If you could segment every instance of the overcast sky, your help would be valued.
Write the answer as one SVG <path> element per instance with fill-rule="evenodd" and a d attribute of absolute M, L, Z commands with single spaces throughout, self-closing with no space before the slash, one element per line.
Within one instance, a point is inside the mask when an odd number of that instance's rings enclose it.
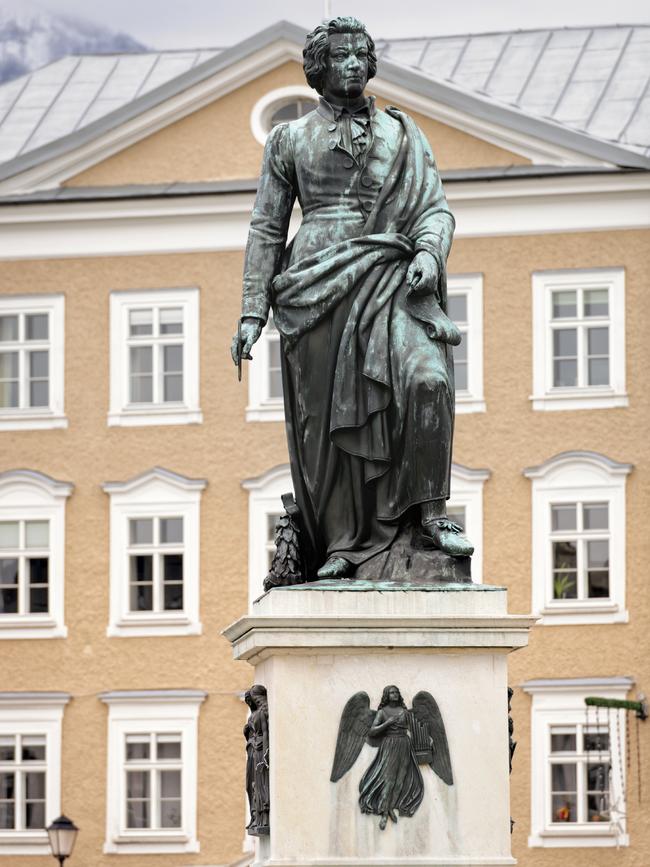
<path fill-rule="evenodd" d="M 149 46 L 157 48 L 174 48 L 230 45 L 280 19 L 286 19 L 310 28 L 323 19 L 327 4 L 331 15 L 352 14 L 362 19 L 375 37 L 409 37 L 528 28 L 609 24 L 650 23 L 650 3 L 645 0 L 355 0 L 280 0 L 38 0 L 39 4 L 54 11 L 75 14 L 126 32 Z"/>

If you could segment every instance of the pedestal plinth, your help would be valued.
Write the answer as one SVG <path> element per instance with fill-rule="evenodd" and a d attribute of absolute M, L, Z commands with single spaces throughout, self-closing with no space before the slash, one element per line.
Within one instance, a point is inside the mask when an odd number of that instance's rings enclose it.
<path fill-rule="evenodd" d="M 507 694 L 507 653 L 526 644 L 534 617 L 508 615 L 504 588 L 469 584 L 441 585 L 404 590 L 402 585 L 377 585 L 339 581 L 272 590 L 255 602 L 253 613 L 232 624 L 223 634 L 232 642 L 235 659 L 244 659 L 255 665 L 255 681 L 267 687 L 269 704 L 271 836 L 259 842 L 255 864 L 261 867 L 365 867 L 387 865 L 515 865 L 510 852 L 510 829 Z M 375 710 L 386 685 L 397 684 L 408 707 L 418 691 L 427 690 L 437 701 L 446 728 L 454 785 L 446 785 L 426 764 L 421 765 L 425 796 L 416 813 L 380 830 L 378 816 L 359 811 L 359 782 L 378 752 L 366 743 L 351 770 L 337 784 L 329 781 L 343 707 L 354 693 L 366 691 Z"/>

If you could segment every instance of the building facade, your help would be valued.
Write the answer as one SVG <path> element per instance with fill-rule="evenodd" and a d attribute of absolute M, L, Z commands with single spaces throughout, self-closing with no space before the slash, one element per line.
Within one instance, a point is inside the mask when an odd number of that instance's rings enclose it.
<path fill-rule="evenodd" d="M 82 828 L 71 863 L 212 867 L 246 861 L 242 693 L 253 676 L 220 635 L 262 591 L 281 494 L 290 489 L 283 421 L 278 337 L 270 322 L 239 384 L 228 350 L 239 311 L 243 251 L 264 139 L 273 124 L 297 116 L 314 105 L 299 63 L 304 32 L 282 23 L 226 51 L 66 59 L 0 88 L 0 660 L 0 862 L 36 867 L 49 861 L 44 825 L 63 811 Z M 411 114 L 430 140 L 458 226 L 449 266 L 450 313 L 464 335 L 456 354 L 457 411 L 450 510 L 476 542 L 473 578 L 508 587 L 510 611 L 539 614 L 529 646 L 510 659 L 516 749 L 512 776 L 513 852 L 522 865 L 644 865 L 650 837 L 641 796 L 650 772 L 650 728 L 623 711 L 587 710 L 585 697 L 634 698 L 650 685 L 645 515 L 650 507 L 647 377 L 649 358 L 650 211 L 645 84 L 637 62 L 650 38 L 647 27 L 469 37 L 383 43 L 378 72 L 369 87 L 380 107 L 394 103 Z"/>

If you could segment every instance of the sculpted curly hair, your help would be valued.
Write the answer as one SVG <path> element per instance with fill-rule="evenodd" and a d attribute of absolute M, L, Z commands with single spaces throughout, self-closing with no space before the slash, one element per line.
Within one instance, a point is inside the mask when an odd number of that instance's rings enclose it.
<path fill-rule="evenodd" d="M 400 690 L 394 685 L 387 685 L 383 691 L 381 700 L 379 705 L 378 710 L 389 704 L 390 700 L 390 691 L 394 689 L 396 690 L 399 696 L 398 703 L 402 708 L 406 709 L 406 705 L 401 694 Z"/>
<path fill-rule="evenodd" d="M 308 85 L 321 94 L 323 81 L 329 49 L 329 35 L 336 33 L 362 33 L 366 36 L 368 48 L 368 80 L 376 76 L 377 66 L 377 60 L 374 41 L 367 31 L 364 24 L 354 17 L 343 16 L 335 18 L 324 24 L 318 26 L 308 34 L 303 52 L 303 66 Z"/>

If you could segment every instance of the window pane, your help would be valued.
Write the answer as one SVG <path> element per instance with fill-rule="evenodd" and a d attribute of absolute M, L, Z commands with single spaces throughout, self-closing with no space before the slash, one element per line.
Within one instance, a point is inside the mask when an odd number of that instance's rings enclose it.
<path fill-rule="evenodd" d="M 148 799 L 141 801 L 127 801 L 127 828 L 149 828 L 149 818 L 150 812 Z"/>
<path fill-rule="evenodd" d="M 2 352 L 0 355 L 0 379 L 16 379 L 18 376 L 18 352 Z"/>
<path fill-rule="evenodd" d="M 127 771 L 127 798 L 150 798 L 150 771 Z"/>
<path fill-rule="evenodd" d="M 607 356 L 609 353 L 609 328 L 605 327 L 591 328 L 587 329 L 588 341 L 588 356 L 601 355 Z"/>
<path fill-rule="evenodd" d="M 19 544 L 19 525 L 17 521 L 13 521 L 11 522 L 0 522 L 0 548 L 6 549 L 9 548 L 17 548 Z"/>
<path fill-rule="evenodd" d="M 5 408 L 16 408 L 19 404 L 19 397 L 18 382 L 0 382 L 0 407 Z"/>
<path fill-rule="evenodd" d="M 153 590 L 151 584 L 132 584 L 130 590 L 130 611 L 153 611 Z"/>
<path fill-rule="evenodd" d="M 455 363 L 454 369 L 455 387 L 456 391 L 468 391 L 468 366 L 466 362 L 462 362 L 460 363 Z M 454 347 L 454 354 L 456 349 L 458 347 Z"/>
<path fill-rule="evenodd" d="M 609 385 L 609 358 L 596 358 L 588 360 L 588 385 Z"/>
<path fill-rule="evenodd" d="M 164 584 L 164 610 L 183 610 L 183 584 Z"/>
<path fill-rule="evenodd" d="M 553 383 L 554 387 L 575 387 L 577 384 L 577 360 L 561 360 L 559 361 L 554 361 L 553 367 L 554 373 Z"/>
<path fill-rule="evenodd" d="M 153 579 L 153 555 L 131 555 L 130 562 L 131 567 L 130 572 L 131 582 L 151 582 Z"/>
<path fill-rule="evenodd" d="M 36 381 L 31 381 L 29 385 L 29 405 L 33 407 L 48 406 L 49 404 L 49 384 L 47 380 L 38 380 Z"/>
<path fill-rule="evenodd" d="M 166 828 L 181 828 L 181 800 L 163 800 L 161 803 L 161 827 Z"/>
<path fill-rule="evenodd" d="M 183 317 L 181 308 L 173 308 L 171 309 L 164 309 L 160 311 L 160 334 L 181 334 L 183 330 Z"/>
<path fill-rule="evenodd" d="M 30 800 L 41 799 L 45 798 L 45 772 L 29 772 L 25 774 L 25 790 L 26 798 Z"/>
<path fill-rule="evenodd" d="M 448 298 L 448 308 L 447 315 L 456 323 L 467 323 L 467 295 L 463 294 L 458 295 L 450 295 Z"/>
<path fill-rule="evenodd" d="M 14 585 L 18 583 L 18 559 L 5 557 L 0 559 L 0 585 Z"/>
<path fill-rule="evenodd" d="M 181 770 L 166 770 L 160 772 L 160 790 L 162 798 L 179 798 L 181 794 Z"/>
<path fill-rule="evenodd" d="M 49 521 L 28 521 L 25 528 L 26 532 L 26 548 L 47 548 L 49 544 Z"/>
<path fill-rule="evenodd" d="M 577 355 L 577 329 L 562 329 L 554 329 L 553 336 L 554 358 L 571 358 Z"/>
<path fill-rule="evenodd" d="M 45 738 L 37 736 L 26 736 L 22 738 L 22 761 L 45 761 Z"/>
<path fill-rule="evenodd" d="M 143 310 L 131 310 L 129 314 L 129 327 L 131 336 L 150 335 L 153 333 L 153 314 L 151 309 L 145 309 Z"/>
<path fill-rule="evenodd" d="M 0 829 L 14 829 L 14 804 L 11 802 L 0 802 Z M 0 789 L 1 787 L 1 781 L 0 783 Z"/>
<path fill-rule="evenodd" d="M 48 584 L 48 580 L 49 558 L 42 557 L 38 558 L 30 558 L 28 561 L 29 581 L 30 585 Z"/>
<path fill-rule="evenodd" d="M 576 545 L 572 541 L 553 542 L 553 560 L 554 564 L 553 581 L 553 595 L 555 599 L 577 599 L 577 570 Z"/>
<path fill-rule="evenodd" d="M 577 296 L 576 291 L 556 291 L 552 293 L 553 319 L 575 317 L 577 314 Z"/>
<path fill-rule="evenodd" d="M 153 380 L 151 376 L 139 376 L 131 378 L 131 388 L 130 401 L 133 403 L 153 403 Z"/>
<path fill-rule="evenodd" d="M 5 315 L 0 317 L 0 342 L 13 341 L 17 341 L 19 333 L 18 328 L 18 315 Z"/>
<path fill-rule="evenodd" d="M 13 772 L 2 772 L 0 775 L 0 799 L 9 800 L 13 799 L 15 795 L 15 780 Z"/>
<path fill-rule="evenodd" d="M 183 577 L 183 554 L 167 554 L 163 556 L 164 570 L 164 578 L 165 582 L 174 581 L 182 581 Z"/>
<path fill-rule="evenodd" d="M 0 762 L 13 761 L 15 752 L 15 738 L 12 736 L 0 736 Z"/>
<path fill-rule="evenodd" d="M 48 320 L 48 314 L 28 314 L 26 317 L 26 340 L 47 340 L 49 335 Z"/>
<path fill-rule="evenodd" d="M 572 570 L 577 567 L 576 550 L 576 544 L 572 541 L 559 541 L 553 543 L 554 563 L 555 570 Z"/>
<path fill-rule="evenodd" d="M 0 587 L 0 614 L 14 614 L 18 613 L 18 592 L 17 588 L 12 588 Z"/>
<path fill-rule="evenodd" d="M 29 374 L 31 378 L 46 378 L 49 374 L 49 353 L 46 349 L 41 351 L 33 351 L 29 353 Z"/>
<path fill-rule="evenodd" d="M 602 731 L 586 730 L 584 734 L 584 747 L 585 751 L 596 751 L 605 752 L 609 751 L 610 745 L 609 733 Z"/>
<path fill-rule="evenodd" d="M 577 822 L 577 816 L 576 795 L 561 794 L 552 796 L 552 822 Z"/>
<path fill-rule="evenodd" d="M 183 539 L 183 517 L 176 518 L 162 518 L 160 521 L 160 540 L 161 544 L 178 543 L 182 543 Z"/>
<path fill-rule="evenodd" d="M 577 525 L 576 522 L 576 504 L 564 504 L 562 505 L 551 505 L 552 527 L 552 531 L 560 531 L 575 530 Z"/>
<path fill-rule="evenodd" d="M 152 346 L 131 347 L 130 351 L 131 365 L 131 374 L 148 374 L 152 372 Z"/>
<path fill-rule="evenodd" d="M 27 829 L 40 829 L 45 827 L 45 801 L 28 802 L 25 805 L 25 824 Z"/>
<path fill-rule="evenodd" d="M 597 571 L 591 570 L 588 574 L 588 594 L 589 598 L 609 598 L 609 571 Z"/>
<path fill-rule="evenodd" d="M 168 374 L 164 376 L 164 381 L 163 400 L 166 402 L 179 402 L 183 400 L 183 378 L 182 374 Z"/>
<path fill-rule="evenodd" d="M 163 368 L 164 372 L 179 372 L 183 370 L 183 346 L 180 345 L 163 346 Z"/>
<path fill-rule="evenodd" d="M 608 529 L 608 504 L 583 504 L 583 526 L 585 530 L 604 530 Z"/>
<path fill-rule="evenodd" d="M 146 740 L 138 736 L 126 736 L 126 761 L 141 760 L 148 760 L 150 757 L 150 742 L 148 738 Z"/>
<path fill-rule="evenodd" d="M 561 732 L 563 731 L 551 730 L 551 752 L 575 752 L 576 748 L 576 736 L 575 731 L 571 732 L 569 731 Z"/>
<path fill-rule="evenodd" d="M 609 565 L 609 544 L 608 540 L 591 540 L 587 542 L 587 554 L 588 568 L 607 569 Z"/>
<path fill-rule="evenodd" d="M 607 791 L 591 794 L 587 796 L 587 818 L 589 822 L 596 822 L 609 821 L 609 795 Z"/>
<path fill-rule="evenodd" d="M 584 295 L 584 313 L 585 317 L 600 316 L 607 316 L 609 311 L 608 308 L 608 289 L 597 289 L 593 290 L 585 290 Z"/>
<path fill-rule="evenodd" d="M 591 763 L 586 766 L 587 782 L 587 790 L 590 792 L 603 792 L 609 789 L 609 763 Z"/>
<path fill-rule="evenodd" d="M 572 763 L 566 763 L 562 764 L 553 764 L 551 767 L 551 784 L 553 792 L 575 792 L 577 788 L 577 784 L 576 765 Z"/>
<path fill-rule="evenodd" d="M 281 362 L 281 349 L 279 340 L 270 340 L 268 344 L 269 352 L 269 398 L 281 398 L 283 394 L 282 385 Z"/>
<path fill-rule="evenodd" d="M 157 758 L 161 760 L 180 759 L 181 755 L 181 742 L 177 735 L 161 735 L 157 737 Z"/>
<path fill-rule="evenodd" d="M 152 544 L 153 540 L 153 520 L 149 518 L 142 518 L 140 519 L 129 519 L 130 545 Z"/>

